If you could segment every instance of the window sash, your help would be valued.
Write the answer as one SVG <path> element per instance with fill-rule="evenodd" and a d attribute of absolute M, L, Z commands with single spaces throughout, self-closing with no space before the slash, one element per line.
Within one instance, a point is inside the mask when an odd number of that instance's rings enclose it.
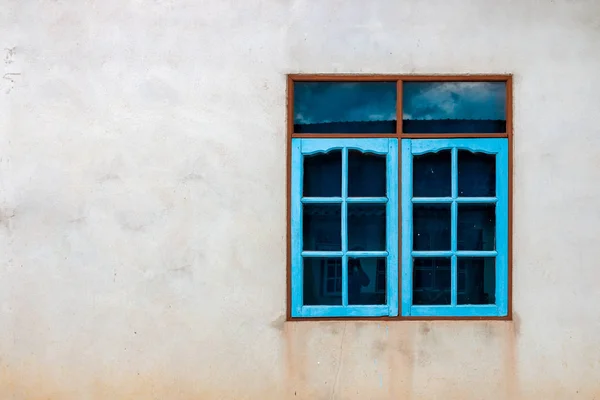
<path fill-rule="evenodd" d="M 508 141 L 504 139 L 452 139 L 402 139 L 402 312 L 402 316 L 459 317 L 475 316 L 480 317 L 506 316 L 508 311 Z M 457 250 L 457 212 L 459 203 L 496 203 L 496 219 L 495 223 L 496 247 L 494 251 L 465 251 Z M 412 207 L 413 203 L 451 203 L 451 251 L 413 251 L 413 228 Z M 413 260 L 415 256 L 428 257 L 451 257 L 451 305 L 413 305 Z M 457 287 L 458 273 L 457 260 L 458 256 L 469 257 L 495 257 L 495 304 L 485 305 L 457 305 Z M 437 198 L 413 198 L 413 156 L 434 152 L 450 149 L 452 153 L 451 173 L 452 181 L 452 196 Z M 496 196 L 483 198 L 458 198 L 458 150 L 466 150 L 496 155 Z"/>
<path fill-rule="evenodd" d="M 309 139 L 293 138 L 291 149 L 291 267 L 292 317 L 355 317 L 398 316 L 398 287 L 398 208 L 398 140 L 384 138 L 362 139 Z M 342 257 L 342 306 L 322 305 L 303 305 L 303 257 L 332 256 Z M 386 251 L 348 251 L 347 234 L 347 204 L 355 202 L 386 203 Z M 387 289 L 385 305 L 348 305 L 348 256 L 386 257 Z M 341 203 L 341 217 L 342 251 L 303 251 L 303 233 L 302 204 L 317 203 Z M 303 157 L 317 153 L 325 153 L 335 149 L 342 149 L 342 197 L 303 198 Z M 357 150 L 386 156 L 386 190 L 387 198 L 348 198 L 348 150 Z"/>
<path fill-rule="evenodd" d="M 397 316 L 400 297 L 398 285 L 398 235 L 400 231 L 398 224 L 398 160 L 397 139 L 387 138 L 357 139 L 293 138 L 292 142 L 291 183 L 291 261 L 292 317 L 364 317 Z M 402 316 L 425 317 L 501 317 L 507 315 L 508 307 L 508 140 L 497 138 L 450 138 L 446 139 L 402 139 L 402 231 Z M 342 207 L 342 251 L 303 251 L 302 208 L 303 203 L 340 203 Z M 318 305 L 303 306 L 303 257 L 342 257 L 342 306 Z M 347 205 L 353 202 L 386 203 L 386 251 L 371 251 L 349 252 L 347 241 Z M 451 257 L 451 283 L 452 305 L 412 305 L 412 257 Z M 452 228 L 452 251 L 412 251 L 413 228 L 412 203 L 442 203 L 451 204 Z M 386 305 L 348 305 L 348 273 L 347 268 L 348 256 L 387 257 Z M 459 203 L 475 204 L 480 203 L 496 204 L 495 250 L 477 251 L 457 250 L 457 208 Z M 495 304 L 475 305 L 456 304 L 458 288 L 458 276 L 457 257 L 495 257 Z M 386 155 L 387 179 L 387 198 L 348 198 L 348 149 Z M 448 149 L 452 151 L 452 193 L 450 197 L 412 198 L 413 166 L 413 156 Z M 302 198 L 303 188 L 303 156 L 327 151 L 342 149 L 342 197 Z M 457 188 L 458 150 L 496 154 L 496 192 L 494 197 L 458 197 Z"/>

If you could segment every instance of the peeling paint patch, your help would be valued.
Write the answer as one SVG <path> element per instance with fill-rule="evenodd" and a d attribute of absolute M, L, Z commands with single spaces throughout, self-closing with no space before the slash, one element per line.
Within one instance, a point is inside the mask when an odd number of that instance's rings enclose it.
<path fill-rule="evenodd" d="M 271 321 L 270 325 L 271 327 L 280 331 L 283 331 L 286 320 L 286 316 L 284 315 L 280 315 L 279 317 L 272 321 Z"/>

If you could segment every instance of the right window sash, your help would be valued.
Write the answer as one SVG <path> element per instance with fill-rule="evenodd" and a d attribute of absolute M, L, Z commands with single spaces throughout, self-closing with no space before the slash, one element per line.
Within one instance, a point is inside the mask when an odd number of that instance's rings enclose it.
<path fill-rule="evenodd" d="M 508 139 L 492 138 L 450 139 L 402 139 L 402 264 L 401 275 L 403 316 L 432 317 L 506 317 L 508 309 Z"/>

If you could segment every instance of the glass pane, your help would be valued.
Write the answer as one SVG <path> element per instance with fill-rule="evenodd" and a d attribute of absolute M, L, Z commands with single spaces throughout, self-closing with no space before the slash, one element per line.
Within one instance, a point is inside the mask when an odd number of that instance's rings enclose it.
<path fill-rule="evenodd" d="M 385 281 L 386 279 L 385 258 L 349 258 L 348 263 L 348 304 L 361 305 L 386 304 L 386 292 Z M 383 285 L 378 287 L 378 284 L 383 280 Z M 377 268 L 383 264 L 384 268 Z"/>
<path fill-rule="evenodd" d="M 495 287 L 496 283 L 495 270 L 495 260 L 493 257 L 483 258 L 466 258 L 458 257 L 458 261 L 457 304 L 495 304 Z"/>
<path fill-rule="evenodd" d="M 413 197 L 451 197 L 451 150 L 444 150 L 436 153 L 428 153 L 413 157 Z"/>
<path fill-rule="evenodd" d="M 386 250 L 386 204 L 372 204 L 352 203 L 348 205 L 348 248 L 352 251 L 382 251 Z"/>
<path fill-rule="evenodd" d="M 294 87 L 294 133 L 396 133 L 396 82 L 295 82 Z"/>
<path fill-rule="evenodd" d="M 495 250 L 495 204 L 458 204 L 457 226 L 458 230 L 457 237 L 457 244 L 458 250 Z"/>
<path fill-rule="evenodd" d="M 375 290 L 378 292 L 383 292 L 387 291 L 387 279 L 386 258 L 378 258 L 377 261 L 376 281 L 376 285 Z"/>
<path fill-rule="evenodd" d="M 413 258 L 413 305 L 446 305 L 451 304 L 451 262 L 450 258 Z"/>
<path fill-rule="evenodd" d="M 450 233 L 451 223 L 451 204 L 413 204 L 413 250 L 418 251 L 439 251 L 451 249 L 451 237 Z"/>
<path fill-rule="evenodd" d="M 458 197 L 491 197 L 495 196 L 496 174 L 496 156 L 492 154 L 478 153 L 462 150 L 458 150 Z"/>
<path fill-rule="evenodd" d="M 349 150 L 348 159 L 348 195 L 351 197 L 386 197 L 386 156 L 366 153 L 355 150 Z"/>
<path fill-rule="evenodd" d="M 341 251 L 341 204 L 305 204 L 303 207 L 303 250 Z"/>
<path fill-rule="evenodd" d="M 304 164 L 303 197 L 341 197 L 341 193 L 342 179 L 341 175 L 342 171 L 342 154 L 341 150 L 334 150 L 324 154 L 322 153 L 304 157 Z"/>
<path fill-rule="evenodd" d="M 342 305 L 341 288 L 342 283 L 341 268 L 341 258 L 304 258 L 303 263 L 303 301 L 304 305 Z"/>
<path fill-rule="evenodd" d="M 403 82 L 403 133 L 506 133 L 506 82 Z"/>

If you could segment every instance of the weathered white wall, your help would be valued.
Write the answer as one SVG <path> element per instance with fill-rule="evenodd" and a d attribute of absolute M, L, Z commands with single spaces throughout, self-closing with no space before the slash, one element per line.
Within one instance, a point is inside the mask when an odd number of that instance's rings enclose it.
<path fill-rule="evenodd" d="M 600 399 L 600 245 L 600 2 L 593 0 L 322 0 L 204 0 L 2 0 L 0 6 L 0 64 L 4 71 L 0 80 L 0 399 L 434 399 Z M 514 322 L 285 322 L 285 74 L 301 72 L 446 73 L 514 73 L 515 124 L 514 219 Z"/>

